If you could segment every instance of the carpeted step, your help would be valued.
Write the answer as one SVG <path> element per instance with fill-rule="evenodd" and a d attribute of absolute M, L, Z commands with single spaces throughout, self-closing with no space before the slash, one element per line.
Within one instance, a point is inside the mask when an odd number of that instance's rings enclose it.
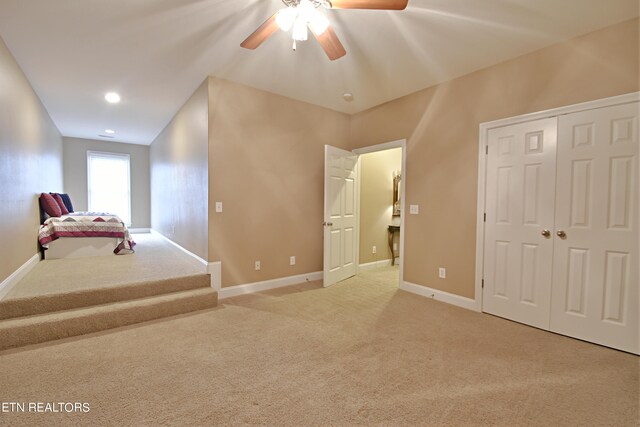
<path fill-rule="evenodd" d="M 138 299 L 88 307 L 12 319 L 0 321 L 0 350 L 12 348 L 91 333 L 175 315 L 215 307 L 217 303 L 217 292 L 209 287 L 152 296 Z"/>
<path fill-rule="evenodd" d="M 83 290 L 63 293 L 11 299 L 0 301 L 0 320 L 53 312 L 135 299 L 176 292 L 210 287 L 210 276 L 206 274 L 195 275 L 140 282 L 117 286 Z"/>

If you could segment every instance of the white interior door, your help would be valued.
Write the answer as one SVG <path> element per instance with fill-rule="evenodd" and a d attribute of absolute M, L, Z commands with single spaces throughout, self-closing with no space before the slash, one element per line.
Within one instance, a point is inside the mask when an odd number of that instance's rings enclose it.
<path fill-rule="evenodd" d="M 357 251 L 358 247 L 357 234 L 357 200 L 356 182 L 358 155 L 335 147 L 325 145 L 324 214 L 324 283 L 325 287 L 355 275 L 357 266 Z"/>
<path fill-rule="evenodd" d="M 551 319 L 551 330 L 560 333 L 634 353 L 639 353 L 639 259 L 638 242 L 639 236 L 638 152 L 639 104 L 634 103 L 565 115 L 560 118 L 557 163 L 556 233 L 564 237 L 554 236 L 555 249 Z"/>
<path fill-rule="evenodd" d="M 548 330 L 549 319 L 553 250 L 554 201 L 557 130 L 557 118 L 539 120 L 489 130 L 486 184 L 486 208 L 483 307 L 482 311 Z"/>

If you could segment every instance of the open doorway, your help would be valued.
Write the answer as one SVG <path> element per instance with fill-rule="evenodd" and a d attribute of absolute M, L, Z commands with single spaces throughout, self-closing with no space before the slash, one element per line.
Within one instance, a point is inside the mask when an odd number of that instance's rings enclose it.
<path fill-rule="evenodd" d="M 359 154 L 359 247 L 358 274 L 374 281 L 397 287 L 400 279 L 402 231 L 403 150 L 402 144 L 390 147 L 387 143 L 382 145 L 369 147 Z"/>
<path fill-rule="evenodd" d="M 406 164 L 406 139 L 362 148 L 351 152 L 325 145 L 325 192 L 324 215 L 324 287 L 328 286 L 359 274 L 370 276 L 374 270 L 380 270 L 386 281 L 391 278 L 395 288 L 402 282 L 403 274 L 404 211 L 405 189 L 402 179 Z"/>

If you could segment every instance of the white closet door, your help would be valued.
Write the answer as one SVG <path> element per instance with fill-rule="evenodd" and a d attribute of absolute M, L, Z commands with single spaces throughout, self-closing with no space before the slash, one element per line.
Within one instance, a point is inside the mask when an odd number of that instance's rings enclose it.
<path fill-rule="evenodd" d="M 639 352 L 639 289 L 638 166 L 638 103 L 598 109 L 562 116 L 559 121 L 557 165 L 556 212 L 555 218 L 553 287 L 550 329 L 555 332 L 635 353 Z"/>
<path fill-rule="evenodd" d="M 485 244 L 483 304 L 483 311 L 544 329 L 549 329 L 550 294 L 553 251 L 554 192 L 555 181 L 557 118 L 551 118 L 489 130 L 488 137 Z"/>

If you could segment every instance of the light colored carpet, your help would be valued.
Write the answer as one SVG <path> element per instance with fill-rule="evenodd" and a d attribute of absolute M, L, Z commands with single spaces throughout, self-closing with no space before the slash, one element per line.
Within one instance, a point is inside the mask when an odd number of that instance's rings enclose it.
<path fill-rule="evenodd" d="M 7 295 L 3 300 L 108 287 L 144 281 L 158 280 L 166 278 L 206 273 L 205 267 L 194 259 L 159 237 L 148 233 L 132 235 L 137 244 L 134 254 L 68 259 L 46 260 L 39 262 Z"/>
<path fill-rule="evenodd" d="M 524 426 L 638 426 L 639 359 L 635 356 L 539 330 L 498 318 L 461 309 L 398 290 L 393 284 L 364 275 L 324 289 L 318 282 L 220 301 L 218 308 L 73 339 L 0 353 L 0 402 L 88 402 L 90 413 L 0 414 L 0 424 L 25 425 L 231 425 L 246 424 L 277 425 L 337 425 Z"/>

